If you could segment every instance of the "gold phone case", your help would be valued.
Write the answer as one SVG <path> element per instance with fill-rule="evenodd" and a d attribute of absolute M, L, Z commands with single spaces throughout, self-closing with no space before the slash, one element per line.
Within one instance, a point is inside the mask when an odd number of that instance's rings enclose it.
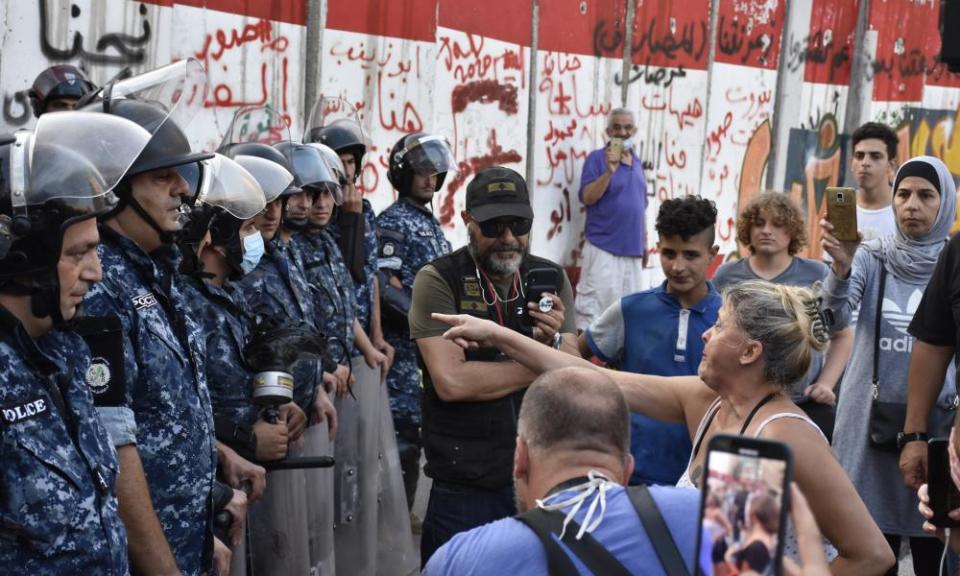
<path fill-rule="evenodd" d="M 834 227 L 833 235 L 840 241 L 856 241 L 858 237 L 856 202 L 856 190 L 852 188 L 840 187 L 826 187 L 827 219 Z"/>
<path fill-rule="evenodd" d="M 622 150 L 623 140 L 615 137 L 610 139 L 609 144 L 609 149 L 616 151 L 617 155 L 622 154 Z"/>

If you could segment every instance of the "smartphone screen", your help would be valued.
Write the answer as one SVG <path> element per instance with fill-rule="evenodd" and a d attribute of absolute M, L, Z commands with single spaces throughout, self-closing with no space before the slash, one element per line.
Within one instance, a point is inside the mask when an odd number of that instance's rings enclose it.
<path fill-rule="evenodd" d="M 783 541 L 788 503 L 792 456 L 788 446 L 778 442 L 717 434 L 711 441 L 708 448 L 705 479 L 702 492 L 697 562 L 697 573 L 705 576 L 736 574 L 743 576 L 781 575 L 782 569 Z"/>
<path fill-rule="evenodd" d="M 947 516 L 949 512 L 960 507 L 960 494 L 950 475 L 948 450 L 948 439 L 931 439 L 928 443 L 928 492 L 930 499 L 930 506 L 934 513 L 931 523 L 937 526 L 954 528 L 960 526 L 960 522 L 952 520 Z"/>

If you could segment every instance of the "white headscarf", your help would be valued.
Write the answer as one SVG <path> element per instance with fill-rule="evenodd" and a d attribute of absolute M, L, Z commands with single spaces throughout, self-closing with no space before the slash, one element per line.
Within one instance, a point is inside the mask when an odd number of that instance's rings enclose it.
<path fill-rule="evenodd" d="M 956 188 L 953 177 L 943 162 L 937 158 L 929 156 L 919 156 L 909 160 L 899 168 L 895 181 L 898 185 L 905 170 L 913 172 L 908 165 L 918 162 L 926 163 L 935 170 L 939 177 L 940 207 L 934 224 L 927 233 L 917 238 L 910 238 L 901 231 L 899 222 L 896 217 L 897 233 L 866 242 L 863 246 L 865 250 L 881 260 L 889 273 L 908 283 L 915 284 L 927 284 L 933 272 L 940 253 L 946 244 L 955 217 L 956 207 Z"/>

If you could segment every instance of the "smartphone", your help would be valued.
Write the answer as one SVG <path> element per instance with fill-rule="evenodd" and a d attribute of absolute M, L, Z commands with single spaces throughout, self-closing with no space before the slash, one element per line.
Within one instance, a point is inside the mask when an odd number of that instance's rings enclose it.
<path fill-rule="evenodd" d="M 526 303 L 537 303 L 541 311 L 552 309 L 552 299 L 549 303 L 541 296 L 544 292 L 548 293 L 559 294 L 562 287 L 562 275 L 558 269 L 542 267 L 529 269 L 525 276 L 525 287 L 524 291 Z M 526 313 L 530 309 L 524 306 L 524 321 L 528 326 L 532 326 L 536 323 L 532 316 Z"/>
<path fill-rule="evenodd" d="M 834 227 L 833 235 L 840 241 L 856 241 L 858 237 L 856 202 L 856 189 L 844 187 L 826 187 L 827 214 L 826 218 Z"/>
<path fill-rule="evenodd" d="M 783 543 L 789 505 L 789 490 L 792 473 L 792 453 L 788 446 L 780 442 L 730 435 L 717 435 L 708 444 L 700 509 L 700 528 L 698 535 L 697 574 L 782 574 Z M 702 562 L 709 562 L 711 566 L 702 566 Z"/>
<path fill-rule="evenodd" d="M 618 157 L 622 154 L 623 148 L 623 139 L 614 137 L 609 140 L 608 146 L 610 150 L 616 151 Z"/>
<path fill-rule="evenodd" d="M 949 439 L 938 438 L 928 440 L 928 488 L 930 500 L 930 506 L 934 513 L 933 518 L 929 521 L 936 526 L 953 528 L 960 526 L 960 522 L 953 520 L 948 517 L 949 512 L 960 507 L 960 492 L 952 480 L 949 467 L 948 445 Z"/>

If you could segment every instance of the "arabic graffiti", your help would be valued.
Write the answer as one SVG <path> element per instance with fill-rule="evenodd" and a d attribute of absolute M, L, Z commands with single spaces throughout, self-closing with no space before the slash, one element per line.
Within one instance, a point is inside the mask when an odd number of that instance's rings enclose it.
<path fill-rule="evenodd" d="M 652 16 L 644 28 L 634 35 L 634 40 L 631 46 L 631 53 L 636 62 L 637 57 L 649 60 L 653 58 L 665 65 L 678 60 L 681 55 L 685 55 L 697 63 L 704 63 L 708 44 L 708 22 L 704 20 L 684 23 L 678 36 L 676 32 L 676 19 L 671 17 L 671 25 L 657 35 L 657 30 L 662 27 L 657 18 Z M 598 57 L 617 57 L 622 51 L 625 35 L 621 24 L 616 28 L 607 19 L 599 19 L 594 29 L 593 54 Z"/>
<path fill-rule="evenodd" d="M 143 19 L 141 23 L 141 33 L 137 36 L 117 32 L 105 33 L 97 39 L 94 51 L 88 50 L 84 44 L 84 35 L 80 32 L 74 32 L 72 42 L 68 48 L 57 48 L 50 42 L 50 28 L 48 0 L 41 0 L 37 2 L 40 18 L 40 34 L 41 50 L 44 56 L 52 61 L 66 61 L 78 58 L 85 62 L 103 65 L 126 65 L 143 63 L 145 56 L 145 48 L 152 38 L 150 22 L 146 19 L 147 7 L 141 3 L 137 11 Z M 81 14 L 81 9 L 75 4 L 71 4 L 71 17 L 76 20 Z M 113 48 L 113 53 L 104 51 Z"/>
<path fill-rule="evenodd" d="M 792 72 L 796 72 L 807 62 L 818 64 L 829 64 L 827 83 L 841 82 L 846 83 L 849 78 L 850 46 L 846 44 L 841 45 L 834 41 L 832 30 L 817 30 L 802 39 L 798 39 L 791 33 L 787 48 L 787 67 Z"/>

